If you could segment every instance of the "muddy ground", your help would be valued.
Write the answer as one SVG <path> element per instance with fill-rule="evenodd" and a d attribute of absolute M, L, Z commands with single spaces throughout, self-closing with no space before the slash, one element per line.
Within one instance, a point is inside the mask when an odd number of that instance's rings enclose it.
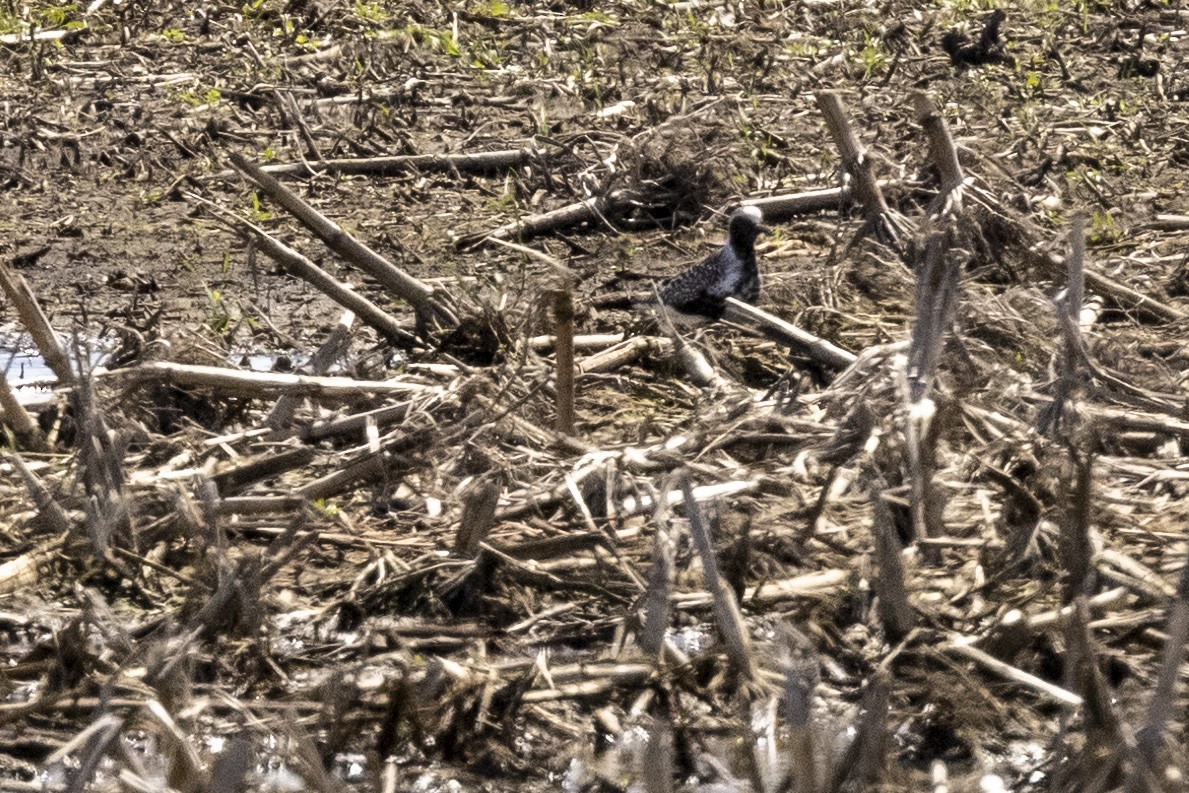
<path fill-rule="evenodd" d="M 1189 223 L 1189 175 L 1189 10 L 1174 2 L 539 2 L 382 3 L 252 0 L 244 5 L 110 2 L 0 6 L 0 254 L 31 285 L 55 328 L 102 352 L 110 369 L 164 362 L 236 366 L 252 354 L 301 364 L 333 330 L 342 309 L 240 239 L 202 200 L 256 223 L 418 330 L 409 306 L 338 258 L 229 166 L 229 151 L 266 165 L 307 162 L 318 174 L 282 181 L 343 229 L 451 299 L 466 323 L 402 350 L 361 327 L 336 372 L 365 380 L 400 379 L 416 389 L 399 416 L 380 426 L 384 475 L 337 489 L 300 490 L 375 451 L 364 436 L 249 436 L 276 400 L 152 382 L 97 381 L 92 402 L 42 408 L 41 425 L 59 430 L 53 453 L 27 455 L 74 527 L 59 533 L 7 461 L 0 505 L 1 567 L 0 775 L 16 789 L 284 788 L 666 790 L 655 774 L 697 790 L 921 787 L 942 771 L 962 790 L 995 773 L 1008 789 L 1109 789 L 1140 773 L 1132 733 L 1151 721 L 1168 607 L 1184 562 L 1184 389 Z M 875 363 L 848 376 L 743 327 L 714 326 L 695 338 L 727 383 L 697 388 L 662 346 L 621 368 L 579 377 L 576 442 L 551 435 L 554 390 L 548 347 L 528 343 L 553 327 L 546 305 L 558 274 L 540 259 L 482 239 L 501 225 L 596 197 L 615 198 L 599 216 L 522 241 L 574 271 L 578 334 L 666 335 L 629 302 L 722 243 L 726 213 L 741 201 L 842 185 L 842 160 L 814 98 L 837 90 L 903 230 L 901 255 L 875 239 L 848 201 L 811 213 L 775 215 L 760 245 L 764 309 Z M 912 91 L 928 91 L 951 132 L 973 196 L 955 226 L 966 277 L 941 367 L 935 467 L 945 532 L 918 546 L 905 524 L 904 413 L 892 354 L 913 328 L 916 257 L 939 180 L 912 105 Z M 680 489 L 679 468 L 700 487 L 726 577 L 739 592 L 759 674 L 748 683 L 721 636 L 683 512 L 653 519 L 656 494 Z M 1071 218 L 1085 214 L 1089 303 L 1099 307 L 1065 422 L 1047 421 L 1071 366 L 1052 299 L 1062 290 Z M 347 178 L 318 167 L 319 160 L 529 150 L 523 163 L 476 173 L 447 167 Z M 641 610 L 668 524 L 675 527 L 669 649 L 649 655 Z M 871 589 L 890 564 L 881 535 L 910 544 L 903 558 L 912 618 L 895 624 Z M 1093 570 L 1075 589 L 1097 599 L 1062 617 L 1076 566 L 1062 527 L 1088 526 Z M 793 678 L 811 680 L 814 787 L 796 757 L 806 732 L 789 714 Z M 464 552 L 457 534 L 487 486 L 500 497 L 485 550 Z M 298 410 L 294 428 L 392 404 L 397 397 L 371 394 Z M 94 407 L 121 440 L 112 469 L 84 451 Z M 310 456 L 266 478 L 232 474 L 247 462 L 296 451 Z M 296 494 L 303 503 L 263 517 L 228 498 Z M 1010 678 L 962 650 L 966 640 L 1028 678 Z M 994 9 L 1005 11 L 998 40 L 978 42 Z M 1170 723 L 1172 762 L 1184 765 L 1183 727 Z M 97 504 L 131 505 L 110 525 Z M 785 692 L 770 735 L 762 713 Z M 7 301 L 3 331 L 20 327 Z"/>

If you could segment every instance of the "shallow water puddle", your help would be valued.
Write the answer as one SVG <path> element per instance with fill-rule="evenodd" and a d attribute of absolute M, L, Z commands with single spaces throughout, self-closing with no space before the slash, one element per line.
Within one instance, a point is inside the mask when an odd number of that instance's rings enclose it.
<path fill-rule="evenodd" d="M 35 347 L 21 343 L 22 338 L 0 333 L 0 364 L 19 402 L 26 405 L 46 400 L 50 395 L 57 380 L 54 374 Z"/>

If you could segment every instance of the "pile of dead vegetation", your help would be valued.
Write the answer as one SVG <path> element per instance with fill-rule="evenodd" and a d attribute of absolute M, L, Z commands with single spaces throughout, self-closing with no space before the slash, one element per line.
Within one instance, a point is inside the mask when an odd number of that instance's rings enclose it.
<path fill-rule="evenodd" d="M 265 257 L 340 314 L 317 348 L 292 350 L 289 372 L 233 366 L 209 333 L 183 328 L 125 329 L 120 357 L 97 364 L 83 337 L 65 345 L 20 271 L 0 266 L 6 302 L 56 378 L 53 392 L 31 403 L 0 377 L 6 439 L 0 500 L 3 656 L 0 765 L 6 787 L 56 790 L 431 789 L 700 790 L 816 791 L 945 784 L 1093 790 L 1172 788 L 1187 760 L 1175 718 L 1184 701 L 1176 687 L 1189 630 L 1189 570 L 1181 521 L 1187 419 L 1181 377 L 1183 313 L 1174 290 L 1142 289 L 1110 262 L 1110 211 L 1043 216 L 1055 171 L 1080 167 L 1065 151 L 1031 172 L 1008 173 L 986 143 L 950 137 L 963 112 L 922 90 L 897 94 L 904 111 L 823 88 L 850 60 L 816 49 L 837 19 L 806 3 L 807 32 L 794 35 L 777 12 L 725 43 L 726 7 L 711 30 L 660 28 L 674 59 L 696 47 L 748 59 L 754 96 L 779 78 L 813 94 L 814 147 L 753 129 L 751 160 L 732 137 L 735 81 L 709 56 L 699 85 L 656 82 L 647 100 L 600 92 L 600 121 L 630 113 L 641 128 L 523 135 L 454 150 L 365 156 L 316 146 L 338 136 L 306 119 L 340 105 L 377 110 L 365 88 L 268 94 L 307 146 L 293 162 L 256 164 L 226 125 L 202 132 L 228 168 L 170 184 L 204 229 L 238 238 L 245 258 Z M 630 308 L 649 296 L 630 269 L 598 279 L 582 268 L 589 240 L 679 227 L 742 204 L 801 233 L 763 245 L 767 297 L 761 308 L 729 300 L 726 322 L 689 335 Z M 402 259 L 332 219 L 327 197 L 358 179 L 407 178 L 404 207 L 459 202 L 460 187 L 507 182 L 515 211 L 450 212 L 449 261 L 482 262 L 471 270 L 420 277 L 412 267 L 426 251 L 401 248 Z M 438 50 L 383 101 L 480 128 L 516 99 L 480 84 L 446 97 L 423 84 L 467 24 L 527 40 L 575 23 L 552 8 L 512 21 L 493 4 L 489 14 L 455 13 L 451 37 L 424 18 L 403 32 L 406 46 L 436 35 Z M 879 41 L 926 73 L 1009 64 L 1000 13 L 944 33 L 944 55 L 922 51 L 907 22 L 883 27 Z M 1133 251 L 1158 251 L 1189 222 L 1167 213 L 1131 228 Z M 335 54 L 389 78 L 406 64 L 370 38 Z M 806 174 L 825 148 L 838 177 L 813 189 L 769 189 L 794 170 Z M 237 211 L 224 184 L 243 179 L 254 203 Z M 262 94 L 244 93 L 232 114 L 248 120 Z M 822 257 L 801 256 L 805 239 L 824 239 Z M 606 31 L 632 67 L 643 56 Z M 301 252 L 321 244 L 344 268 Z M 1092 192 L 1112 183 L 1079 171 Z M 1131 259 L 1156 271 L 1159 255 Z"/>

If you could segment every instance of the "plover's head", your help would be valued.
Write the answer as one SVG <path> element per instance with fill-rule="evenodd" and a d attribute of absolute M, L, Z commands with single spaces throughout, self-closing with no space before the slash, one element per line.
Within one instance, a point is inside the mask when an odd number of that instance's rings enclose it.
<path fill-rule="evenodd" d="M 739 208 L 734 214 L 748 217 L 757 226 L 762 224 L 763 220 L 763 215 L 760 208 L 752 205 L 747 205 Z"/>
<path fill-rule="evenodd" d="M 735 245 L 752 246 L 759 233 L 769 231 L 763 224 L 763 216 L 761 210 L 754 206 L 742 206 L 731 215 L 729 229 L 730 242 Z"/>

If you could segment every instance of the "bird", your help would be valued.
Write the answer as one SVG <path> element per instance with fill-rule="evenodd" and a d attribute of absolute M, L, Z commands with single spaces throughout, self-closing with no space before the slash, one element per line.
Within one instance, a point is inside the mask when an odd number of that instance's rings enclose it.
<path fill-rule="evenodd" d="M 736 210 L 730 217 L 727 242 L 718 250 L 699 263 L 682 272 L 664 284 L 659 293 L 660 302 L 671 318 L 690 324 L 722 319 L 726 308 L 726 299 L 730 297 L 753 304 L 758 300 L 761 287 L 754 246 L 755 241 L 760 233 L 767 230 L 762 224 L 762 213 L 758 208 L 749 206 Z"/>
<path fill-rule="evenodd" d="M 950 56 L 952 65 L 960 70 L 970 67 L 996 63 L 1011 63 L 1010 58 L 1006 55 L 1003 41 L 1000 36 L 1000 28 L 1006 17 L 1006 13 L 998 8 L 987 17 L 978 42 L 972 43 L 968 36 L 955 29 L 946 33 L 941 40 L 942 49 Z"/>

